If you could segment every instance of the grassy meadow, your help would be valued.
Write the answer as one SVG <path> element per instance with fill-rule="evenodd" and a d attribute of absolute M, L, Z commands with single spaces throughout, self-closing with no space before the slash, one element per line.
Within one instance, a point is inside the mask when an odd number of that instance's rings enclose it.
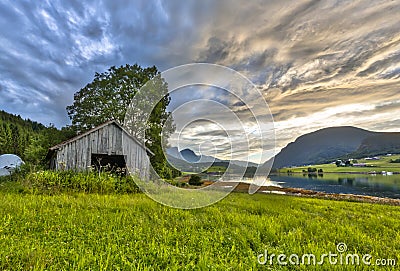
<path fill-rule="evenodd" d="M 131 180 L 121 180 L 103 177 L 103 183 L 90 185 L 90 176 L 79 175 L 71 182 L 71 176 L 59 176 L 52 173 L 38 173 L 29 175 L 19 180 L 0 179 L 0 270 L 7 270 L 294 270 L 372 270 L 371 266 L 361 265 L 330 265 L 327 261 L 322 265 L 281 266 L 276 263 L 260 265 L 256 258 L 267 250 L 269 254 L 297 254 L 314 253 L 317 258 L 326 253 L 336 253 L 336 245 L 341 242 L 347 245 L 349 253 L 370 254 L 375 259 L 400 259 L 400 209 L 395 206 L 306 198 L 285 195 L 233 193 L 218 203 L 205 208 L 189 210 L 175 209 L 158 204 L 142 193 L 132 190 Z M 397 270 L 394 266 L 374 266 L 375 270 Z M 83 192 L 85 187 L 93 187 L 101 185 L 103 190 L 90 189 Z M 119 188 L 123 182 L 125 189 Z"/>

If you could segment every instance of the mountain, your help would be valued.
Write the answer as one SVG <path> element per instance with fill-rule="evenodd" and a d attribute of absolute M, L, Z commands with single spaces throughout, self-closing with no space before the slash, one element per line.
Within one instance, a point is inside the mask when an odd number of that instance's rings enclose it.
<path fill-rule="evenodd" d="M 193 151 L 189 149 L 185 149 L 180 152 L 177 147 L 172 147 L 165 150 L 169 161 L 175 165 L 179 165 L 180 169 L 191 169 L 194 167 L 203 168 L 205 169 L 209 167 L 210 163 L 213 163 L 213 165 L 220 166 L 228 167 L 229 163 L 233 163 L 233 169 L 239 170 L 244 167 L 257 167 L 258 165 L 254 163 L 245 161 L 235 160 L 230 161 L 228 160 L 222 160 L 211 156 L 203 155 L 198 155 Z"/>
<path fill-rule="evenodd" d="M 331 162 L 341 158 L 360 158 L 370 156 L 382 155 L 389 153 L 400 153 L 400 133 L 395 133 L 375 132 L 355 127 L 346 126 L 334 127 L 326 128 L 300 136 L 294 142 L 290 143 L 280 151 L 280 153 L 275 156 L 272 168 L 280 168 L 290 166 L 298 166 Z M 206 162 L 214 161 L 212 156 L 198 156 L 191 149 L 186 149 L 179 152 L 177 148 L 171 148 L 166 151 L 168 155 L 174 157 L 176 163 L 180 163 L 185 160 L 191 163 L 195 163 L 199 166 L 207 166 Z M 229 161 L 216 159 L 214 165 L 228 166 Z M 231 163 L 239 167 L 245 167 L 245 161 L 231 161 Z M 250 162 L 247 167 L 257 167 L 258 165 Z M 272 161 L 268 161 L 263 165 L 265 166 Z"/>
<path fill-rule="evenodd" d="M 203 156 L 197 156 L 192 150 L 188 149 L 185 149 L 180 152 L 180 153 L 183 158 L 187 161 L 191 163 L 195 163 L 199 162 L 202 157 Z"/>
<path fill-rule="evenodd" d="M 400 153 L 400 133 L 392 132 L 388 133 L 376 133 L 375 135 L 365 138 L 362 142 L 358 148 L 352 155 L 356 157 L 360 157 L 371 156 L 381 155 L 391 153 Z"/>
<path fill-rule="evenodd" d="M 35 121 L 33 121 L 29 119 L 22 119 L 22 117 L 18 115 L 14 115 L 6 112 L 2 110 L 0 110 L 0 122 L 12 124 L 28 130 L 37 132 L 45 129 L 46 127 L 42 124 Z"/>
<path fill-rule="evenodd" d="M 32 138 L 38 134 L 47 127 L 39 123 L 29 120 L 25 120 L 18 116 L 10 114 L 0 109 L 0 154 L 15 154 L 25 159 L 24 155 L 27 148 L 30 144 Z"/>
<path fill-rule="evenodd" d="M 27 162 L 31 162 L 37 164 L 44 161 L 48 148 L 73 136 L 74 134 L 72 130 L 68 128 L 64 128 L 60 130 L 52 126 L 47 127 L 40 123 L 27 119 L 22 119 L 19 115 L 17 116 L 6 112 L 0 109 L 0 154 L 13 154 L 17 155 Z"/>
<path fill-rule="evenodd" d="M 213 157 L 211 156 L 203 155 L 199 156 L 195 154 L 192 150 L 188 149 L 185 149 L 181 151 L 179 151 L 177 147 L 173 147 L 166 149 L 166 151 L 167 155 L 174 158 L 181 159 L 185 160 L 190 163 L 207 163 L 217 161 L 215 162 L 219 162 L 222 160 Z"/>
<path fill-rule="evenodd" d="M 358 128 L 345 126 L 347 127 L 335 127 L 322 129 L 299 137 L 293 142 L 288 144 L 280 153 L 275 156 L 273 167 L 275 168 L 279 168 L 287 166 L 296 166 L 321 163 L 326 162 L 356 151 L 364 140 L 376 133 Z"/>

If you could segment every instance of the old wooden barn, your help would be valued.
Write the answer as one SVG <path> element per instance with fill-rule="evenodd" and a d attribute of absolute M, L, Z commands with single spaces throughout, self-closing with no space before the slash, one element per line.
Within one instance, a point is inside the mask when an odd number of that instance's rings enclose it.
<path fill-rule="evenodd" d="M 99 169 L 101 167 L 108 169 L 115 170 L 119 168 L 127 168 L 131 172 L 135 172 L 142 178 L 149 176 L 149 170 L 150 162 L 147 154 L 154 155 L 135 138 L 128 133 L 117 121 L 109 121 L 88 131 L 64 142 L 50 148 L 47 156 L 50 162 L 50 168 L 57 170 L 77 170 L 81 171 L 95 168 Z"/>

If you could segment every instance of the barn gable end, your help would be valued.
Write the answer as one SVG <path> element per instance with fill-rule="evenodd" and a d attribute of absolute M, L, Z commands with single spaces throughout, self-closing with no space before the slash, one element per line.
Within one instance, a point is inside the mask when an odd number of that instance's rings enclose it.
<path fill-rule="evenodd" d="M 50 168 L 57 170 L 76 170 L 81 171 L 88 170 L 94 166 L 107 162 L 111 162 L 115 161 L 115 165 L 121 166 L 123 160 L 130 172 L 137 173 L 140 177 L 145 178 L 149 176 L 149 170 L 150 162 L 147 153 L 153 154 L 135 138 L 129 134 L 122 126 L 115 121 L 109 121 L 84 133 L 64 142 L 50 148 L 49 150 L 48 157 L 50 160 Z"/>

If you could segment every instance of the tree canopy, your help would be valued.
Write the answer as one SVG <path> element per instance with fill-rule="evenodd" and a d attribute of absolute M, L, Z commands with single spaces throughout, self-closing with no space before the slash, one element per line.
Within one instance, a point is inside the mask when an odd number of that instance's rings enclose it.
<path fill-rule="evenodd" d="M 109 120 L 116 120 L 123 124 L 126 111 L 134 96 L 147 81 L 153 78 L 159 73 L 155 66 L 146 68 L 143 68 L 137 64 L 132 65 L 128 65 L 118 67 L 112 66 L 106 72 L 100 73 L 96 72 L 93 81 L 74 94 L 74 103 L 66 108 L 69 116 L 72 121 L 72 125 L 78 133 L 82 132 L 97 126 Z"/>
<path fill-rule="evenodd" d="M 166 111 L 170 101 L 167 84 L 159 77 L 160 73 L 155 66 L 144 68 L 137 64 L 131 65 L 127 64 L 124 66 L 116 67 L 112 65 L 106 72 L 100 73 L 95 73 L 93 81 L 74 94 L 74 100 L 73 104 L 67 107 L 68 114 L 72 122 L 72 126 L 78 134 L 97 126 L 109 120 L 116 120 L 123 124 L 128 108 L 132 108 L 132 102 L 135 96 L 138 92 L 149 80 L 157 78 L 161 80 L 152 80 L 152 85 L 144 89 L 144 99 L 142 99 L 133 108 L 144 108 L 149 105 L 154 96 L 161 93 L 163 97 L 152 109 L 150 117 L 146 120 L 141 120 L 140 111 L 139 109 L 136 114 L 132 110 L 129 117 L 134 118 L 127 126 L 128 130 L 145 143 L 146 145 L 155 155 L 149 158 L 153 167 L 160 176 L 164 178 L 171 178 L 179 173 L 169 166 L 163 153 L 161 141 L 162 139 L 161 133 L 167 137 L 172 133 L 174 128 L 171 122 L 170 113 Z M 164 126 L 169 127 L 163 131 Z"/>

